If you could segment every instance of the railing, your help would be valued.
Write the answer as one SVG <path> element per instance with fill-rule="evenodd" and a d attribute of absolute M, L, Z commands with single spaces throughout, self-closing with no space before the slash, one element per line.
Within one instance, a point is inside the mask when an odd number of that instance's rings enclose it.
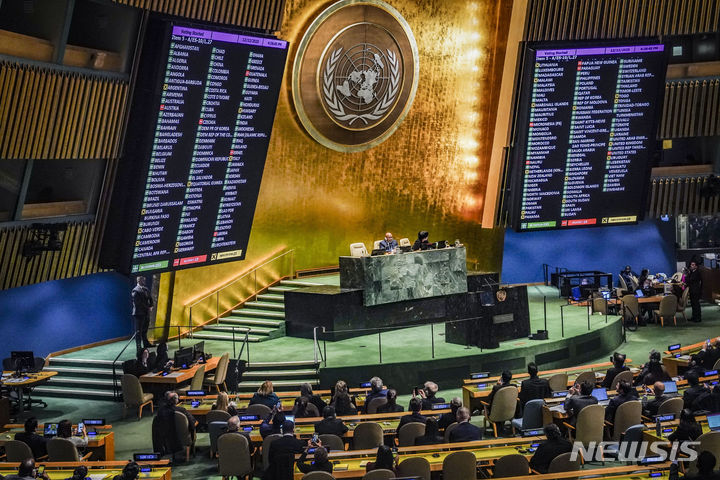
<path fill-rule="evenodd" d="M 568 271 L 568 269 L 563 267 L 552 266 L 545 263 L 542 265 L 543 271 L 544 282 L 546 286 L 552 286 L 552 273 L 550 273 L 550 269 L 554 269 L 554 275 L 557 277 L 560 273 Z"/>
<path fill-rule="evenodd" d="M 237 306 L 252 299 L 257 297 L 258 293 L 282 278 L 292 278 L 294 274 L 294 256 L 295 250 L 291 249 L 276 256 L 256 266 L 214 291 L 184 306 L 188 311 L 188 319 L 186 327 L 186 331 L 191 338 L 195 329 L 217 320 Z"/>

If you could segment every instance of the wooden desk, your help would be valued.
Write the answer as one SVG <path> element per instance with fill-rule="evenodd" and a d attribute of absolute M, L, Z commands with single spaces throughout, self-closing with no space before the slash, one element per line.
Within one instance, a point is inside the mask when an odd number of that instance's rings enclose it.
<path fill-rule="evenodd" d="M 103 461 L 97 462 L 89 461 L 87 462 L 37 462 L 38 466 L 42 465 L 45 466 L 45 472 L 51 480 L 63 480 L 72 476 L 74 468 L 81 465 L 88 467 L 88 477 L 97 478 L 108 480 L 121 473 L 123 468 L 128 463 L 125 461 Z M 150 462 L 138 462 L 141 467 L 150 467 L 152 471 L 141 473 L 139 478 L 144 479 L 171 480 L 171 469 L 169 465 L 169 460 L 161 460 Z M 14 462 L 12 463 L 0 463 L 0 475 L 6 476 L 18 473 L 18 464 Z"/>
<path fill-rule="evenodd" d="M 583 469 L 576 471 L 558 473 L 533 475 L 513 477 L 513 480 L 556 480 L 577 478 L 591 475 L 600 479 L 617 480 L 635 480 L 649 478 L 650 472 L 662 472 L 661 476 L 652 478 L 668 479 L 671 462 L 666 462 L 657 464 L 645 466 L 631 466 L 607 467 L 589 470 Z"/>
<path fill-rule="evenodd" d="M 92 453 L 90 460 L 94 461 L 97 460 L 112 461 L 115 459 L 114 438 L 114 433 L 111 425 L 103 425 L 105 426 L 89 427 L 96 430 L 96 435 L 88 435 L 88 445 L 87 450 Z M 24 431 L 24 425 L 16 424 L 8 424 L 3 427 L 8 430 L 0 434 L 0 446 L 2 446 L 9 440 L 14 440 L 16 433 Z M 39 435 L 43 431 L 44 425 L 39 423 L 38 428 Z M 72 426 L 76 428 L 77 424 Z"/>
<path fill-rule="evenodd" d="M 691 357 L 691 355 L 699 352 L 706 343 L 706 341 L 702 341 L 697 343 L 685 346 L 672 352 L 666 351 L 664 353 L 668 354 L 661 359 L 666 369 L 671 376 L 677 376 L 680 368 L 688 368 Z M 675 357 L 680 353 L 681 357 Z"/>
<path fill-rule="evenodd" d="M 140 383 L 154 384 L 177 385 L 192 379 L 197 369 L 204 365 L 206 373 L 215 369 L 219 361 L 220 357 L 211 357 L 205 364 L 195 364 L 191 367 L 187 369 L 174 369 L 167 375 L 163 376 L 162 372 L 145 374 L 139 377 Z"/>
<path fill-rule="evenodd" d="M 538 374 L 539 377 L 548 377 L 560 373 L 565 373 L 569 374 L 574 373 L 581 373 L 585 371 L 607 370 L 609 368 L 613 366 L 612 362 L 604 362 L 600 363 L 590 364 L 585 365 L 548 370 L 540 371 Z M 482 379 L 463 379 L 463 385 L 469 385 L 481 383 L 496 383 L 500 378 L 500 376 L 495 376 Z M 518 380 L 530 378 L 527 372 L 523 373 L 513 374 L 513 379 Z M 626 364 L 630 364 L 633 361 L 629 358 L 626 359 Z"/>
<path fill-rule="evenodd" d="M 0 384 L 8 388 L 16 391 L 18 404 L 22 410 L 24 401 L 24 389 L 29 388 L 31 389 L 45 383 L 50 380 L 51 377 L 56 376 L 59 372 L 42 370 L 42 371 L 34 373 L 27 373 L 18 378 L 10 377 L 16 372 L 8 371 L 3 371 L 2 376 L 0 379 Z M 31 409 L 31 405 L 28 405 L 28 410 Z"/>

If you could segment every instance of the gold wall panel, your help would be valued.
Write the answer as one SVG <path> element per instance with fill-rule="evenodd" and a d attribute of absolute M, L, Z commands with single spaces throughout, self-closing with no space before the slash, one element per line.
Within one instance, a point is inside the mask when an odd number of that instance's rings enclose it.
<path fill-rule="evenodd" d="M 720 197 L 716 195 L 709 199 L 700 195 L 700 191 L 707 183 L 708 175 L 687 175 L 685 176 L 653 177 L 651 180 L 648 213 L 649 218 L 658 218 L 663 215 L 670 215 L 674 216 L 682 214 L 709 215 L 720 211 Z"/>
<path fill-rule="evenodd" d="M 660 124 L 659 138 L 675 138 L 720 135 L 720 78 L 711 78 L 698 80 L 684 80 L 667 82 L 665 86 L 663 114 Z"/>
<path fill-rule="evenodd" d="M 372 249 L 372 241 L 381 239 L 386 231 L 414 241 L 419 230 L 429 230 L 431 239 L 461 240 L 467 247 L 469 263 L 483 270 L 500 271 L 504 230 L 481 228 L 480 221 L 483 206 L 493 129 L 510 10 L 497 4 L 510 2 L 450 0 L 393 0 L 389 3 L 405 17 L 416 38 L 420 55 L 419 85 L 413 106 L 395 134 L 376 148 L 356 153 L 339 153 L 317 143 L 298 125 L 290 95 L 291 66 L 295 51 L 289 54 L 261 188 L 245 261 L 176 272 L 173 292 L 172 323 L 184 321 L 183 305 L 209 285 L 225 282 L 280 248 L 295 249 L 296 269 L 337 264 L 339 255 L 349 255 L 349 243 L 361 241 Z M 280 36 L 296 47 L 307 25 L 329 2 L 287 0 Z"/>

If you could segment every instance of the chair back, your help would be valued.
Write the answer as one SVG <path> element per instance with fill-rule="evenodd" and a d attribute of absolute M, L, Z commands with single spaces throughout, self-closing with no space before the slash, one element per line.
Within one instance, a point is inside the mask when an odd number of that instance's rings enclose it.
<path fill-rule="evenodd" d="M 16 367 L 15 363 L 13 359 L 8 357 L 3 359 L 3 370 L 6 371 L 15 371 Z"/>
<path fill-rule="evenodd" d="M 554 375 L 548 379 L 549 386 L 552 391 L 562 391 L 567 390 L 568 376 L 566 373 L 560 373 Z"/>
<path fill-rule="evenodd" d="M 714 364 L 713 369 L 720 369 L 720 359 L 718 359 Z"/>
<path fill-rule="evenodd" d="M 207 421 L 209 439 L 210 441 L 210 449 L 211 455 L 218 451 L 217 442 L 218 438 L 227 428 L 227 422 L 223 421 L 211 421 Z"/>
<path fill-rule="evenodd" d="M 197 368 L 193 377 L 190 384 L 190 390 L 202 390 L 204 377 L 205 373 L 205 365 L 202 365 Z"/>
<path fill-rule="evenodd" d="M 225 382 L 227 374 L 227 370 L 229 362 L 229 353 L 227 352 L 221 356 L 216 368 L 214 378 L 214 383 L 219 386 Z"/>
<path fill-rule="evenodd" d="M 327 472 L 323 471 L 313 471 L 303 475 L 302 480 L 335 480 L 335 477 L 331 474 Z"/>
<path fill-rule="evenodd" d="M 596 384 L 596 379 L 595 372 L 591 371 L 587 371 L 579 374 L 576 378 L 575 383 L 579 385 L 587 381 L 594 385 Z"/>
<path fill-rule="evenodd" d="M 231 416 L 227 411 L 223 410 L 213 409 L 208 412 L 205 419 L 208 425 L 213 422 L 222 422 L 227 423 Z"/>
<path fill-rule="evenodd" d="M 658 314 L 665 318 L 669 317 L 673 317 L 677 311 L 677 297 L 674 295 L 665 295 L 661 300 L 659 306 Z"/>
<path fill-rule="evenodd" d="M 368 253 L 364 243 L 360 242 L 356 243 L 354 243 L 350 244 L 350 256 L 355 257 L 369 256 L 368 255 Z"/>
<path fill-rule="evenodd" d="M 425 424 L 420 422 L 411 422 L 406 424 L 401 427 L 398 433 L 398 441 L 400 447 L 414 446 L 416 438 L 425 434 Z"/>
<path fill-rule="evenodd" d="M 697 452 L 708 451 L 714 455 L 716 459 L 720 457 L 720 432 L 716 431 L 711 431 L 701 435 L 696 441 L 700 441 L 700 445 Z"/>
<path fill-rule="evenodd" d="M 367 413 L 369 414 L 373 414 L 377 413 L 377 409 L 381 406 L 386 404 L 388 399 L 384 396 L 381 397 L 377 397 L 372 399 L 368 405 L 367 408 Z"/>
<path fill-rule="evenodd" d="M 392 470 L 382 469 L 377 469 L 369 472 L 365 474 L 362 478 L 364 480 L 388 480 L 396 478 L 395 474 Z"/>
<path fill-rule="evenodd" d="M 176 433 L 178 440 L 182 446 L 188 446 L 192 445 L 192 436 L 189 428 L 188 419 L 185 414 L 181 412 L 176 411 L 174 412 L 175 422 L 175 427 Z"/>
<path fill-rule="evenodd" d="M 431 467 L 429 461 L 423 457 L 409 457 L 399 463 L 397 468 L 399 477 L 416 477 L 425 480 L 431 480 Z"/>
<path fill-rule="evenodd" d="M 685 288 L 685 289 L 682 294 L 678 303 L 677 310 L 678 311 L 684 311 L 688 304 L 689 294 L 689 288 Z"/>
<path fill-rule="evenodd" d="M 624 290 L 629 290 L 628 287 L 628 286 L 623 276 L 621 275 L 619 275 L 619 281 L 618 283 L 621 289 L 622 288 Z"/>
<path fill-rule="evenodd" d="M 372 422 L 363 422 L 358 424 L 353 433 L 353 449 L 357 450 L 366 449 L 371 449 L 376 448 L 383 444 L 383 429 L 378 423 Z"/>
<path fill-rule="evenodd" d="M 71 441 L 67 439 L 58 437 L 55 437 L 50 439 L 47 443 L 48 461 L 53 462 L 76 462 L 80 461 L 77 449 Z"/>
<path fill-rule="evenodd" d="M 380 244 L 381 240 L 375 240 L 373 244 L 373 249 L 376 250 L 380 248 Z"/>
<path fill-rule="evenodd" d="M 446 456 L 443 461 L 442 474 L 443 480 L 465 480 L 477 478 L 477 460 L 474 454 L 468 451 L 456 451 Z"/>
<path fill-rule="evenodd" d="M 639 305 L 637 297 L 636 298 L 633 294 L 629 294 L 622 297 L 623 315 L 626 321 L 631 320 L 635 320 L 639 313 Z"/>
<path fill-rule="evenodd" d="M 261 418 L 265 418 L 271 414 L 272 410 L 264 404 L 254 404 L 248 406 L 246 410 L 246 415 L 257 415 Z"/>
<path fill-rule="evenodd" d="M 592 306 L 593 312 L 597 312 L 601 313 L 604 315 L 608 314 L 607 313 L 607 301 L 604 297 L 600 297 L 598 298 L 594 298 L 592 301 Z"/>
<path fill-rule="evenodd" d="M 249 451 L 247 439 L 243 435 L 237 434 L 227 434 L 221 436 L 217 441 L 218 454 L 219 458 L 218 465 L 219 475 L 225 478 L 235 476 L 242 478 L 252 473 L 253 469 Z"/>
<path fill-rule="evenodd" d="M 503 388 L 497 391 L 493 399 L 489 420 L 493 422 L 501 422 L 508 421 L 513 419 L 516 411 L 517 405 L 518 389 L 513 386 Z"/>
<path fill-rule="evenodd" d="M 584 407 L 579 413 L 576 424 L 575 440 L 583 443 L 586 448 L 590 447 L 588 443 L 593 441 L 597 443 L 603 441 L 605 407 L 597 404 Z"/>
<path fill-rule="evenodd" d="M 143 390 L 138 378 L 131 374 L 123 374 L 121 381 L 121 385 L 123 397 L 123 401 L 126 406 L 132 407 L 141 405 L 143 402 Z"/>
<path fill-rule="evenodd" d="M 618 373 L 613 380 L 611 390 L 617 390 L 618 384 L 622 381 L 628 382 L 628 383 L 632 384 L 633 380 L 633 373 L 629 370 Z"/>
<path fill-rule="evenodd" d="M 34 368 L 36 372 L 39 372 L 43 370 L 45 366 L 45 358 L 36 356 L 35 358 L 34 356 Z"/>
<path fill-rule="evenodd" d="M 628 401 L 622 404 L 617 408 L 613 422 L 613 430 L 612 441 L 619 441 L 623 433 L 630 427 L 641 423 L 642 419 L 642 402 L 638 400 L 636 401 Z"/>
<path fill-rule="evenodd" d="M 671 277 L 672 282 L 678 283 L 682 280 L 682 276 L 683 276 L 682 272 L 675 272 Z"/>
<path fill-rule="evenodd" d="M 447 443 L 449 442 L 450 434 L 458 425 L 458 423 L 457 422 L 453 422 L 453 423 L 447 426 L 444 433 L 444 442 Z"/>
<path fill-rule="evenodd" d="M 493 472 L 493 477 L 496 478 L 522 476 L 529 475 L 530 471 L 528 460 L 525 456 L 518 454 L 512 454 L 510 455 L 506 455 L 496 460 Z"/>
<path fill-rule="evenodd" d="M 542 408 L 544 404 L 544 399 L 535 399 L 527 402 L 524 407 L 522 421 L 522 429 L 525 430 L 527 429 L 542 428 L 543 426 Z"/>
<path fill-rule="evenodd" d="M 401 238 L 399 241 L 399 246 L 402 247 L 407 247 L 411 246 L 411 242 L 410 242 L 409 238 L 405 237 L 406 238 Z"/>
<path fill-rule="evenodd" d="M 645 424 L 637 424 L 629 427 L 620 438 L 620 443 L 625 445 L 620 446 L 619 450 L 625 452 L 627 457 L 639 457 L 642 453 L 642 447 L 643 433 L 645 429 Z"/>
<path fill-rule="evenodd" d="M 580 469 L 581 462 L 580 461 L 579 454 L 576 460 L 571 460 L 572 452 L 568 452 L 557 456 L 552 460 L 548 468 L 548 474 L 565 472 L 581 470 Z"/>
<path fill-rule="evenodd" d="M 269 464 L 269 456 L 270 444 L 274 441 L 282 437 L 282 435 L 278 434 L 272 434 L 267 436 L 263 439 L 262 448 L 262 457 L 263 471 L 268 469 Z"/>
<path fill-rule="evenodd" d="M 321 434 L 318 438 L 324 447 L 325 447 L 330 451 L 344 451 L 344 444 L 343 440 L 339 436 L 332 434 Z"/>
<path fill-rule="evenodd" d="M 21 441 L 17 440 L 8 440 L 5 442 L 6 462 L 21 462 L 29 458 L 34 458 L 33 452 L 29 446 L 25 443 Z"/>
<path fill-rule="evenodd" d="M 675 414 L 675 418 L 679 418 L 681 411 L 682 411 L 684 402 L 682 397 L 669 398 L 671 399 L 666 400 L 659 406 L 657 414 L 659 415 L 670 414 L 670 413 Z M 717 361 L 720 362 L 720 360 Z"/>

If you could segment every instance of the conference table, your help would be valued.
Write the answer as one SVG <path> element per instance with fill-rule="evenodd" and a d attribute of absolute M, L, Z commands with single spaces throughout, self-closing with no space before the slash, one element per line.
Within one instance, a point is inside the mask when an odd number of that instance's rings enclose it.
<path fill-rule="evenodd" d="M 145 374 L 139 377 L 140 382 L 146 384 L 159 384 L 175 386 L 187 381 L 191 380 L 198 368 L 205 365 L 205 373 L 209 372 L 213 370 L 217 367 L 220 357 L 212 357 L 204 363 L 196 363 L 186 369 L 173 368 L 169 373 L 165 374 L 164 372 L 150 373 Z"/>
<path fill-rule="evenodd" d="M 117 475 L 121 474 L 123 467 L 128 463 L 124 461 L 75 462 L 47 462 L 39 461 L 36 465 L 45 467 L 45 472 L 51 480 L 63 480 L 72 477 L 73 471 L 77 466 L 83 465 L 88 468 L 88 474 L 87 478 L 93 480 L 111 480 Z M 149 471 L 142 472 L 138 478 L 142 479 L 165 480 L 171 480 L 171 470 L 168 459 L 149 462 L 138 462 L 142 469 L 149 469 Z M 0 475 L 4 476 L 15 475 L 18 471 L 18 465 L 16 461 L 11 463 L 0 463 Z"/>
<path fill-rule="evenodd" d="M 31 389 L 47 382 L 59 372 L 43 370 L 39 372 L 22 374 L 18 377 L 14 376 L 15 372 L 11 371 L 3 371 L 2 376 L 0 379 L 0 385 L 1 385 L 16 392 L 18 404 L 19 404 L 21 409 L 23 408 L 24 396 L 23 389 Z M 31 404 L 28 404 L 27 410 L 31 410 Z"/>
<path fill-rule="evenodd" d="M 664 351 L 667 355 L 662 358 L 662 362 L 668 372 L 669 375 L 673 376 L 677 376 L 680 368 L 688 368 L 692 355 L 699 352 L 706 343 L 705 341 L 685 346 L 671 352 L 669 351 Z"/>
<path fill-rule="evenodd" d="M 92 435 L 88 435 L 88 444 L 87 451 L 92 453 L 90 460 L 94 461 L 97 460 L 114 461 L 115 457 L 114 439 L 115 435 L 112 430 L 112 425 L 103 425 L 105 426 L 88 427 L 92 432 L 93 428 L 96 433 Z M 4 446 L 6 442 L 15 438 L 15 434 L 24 431 L 24 425 L 18 424 L 8 424 L 3 427 L 8 430 L 0 433 L 0 446 Z M 39 423 L 38 428 L 39 433 L 43 431 L 44 425 Z M 72 426 L 77 429 L 77 424 Z"/>

